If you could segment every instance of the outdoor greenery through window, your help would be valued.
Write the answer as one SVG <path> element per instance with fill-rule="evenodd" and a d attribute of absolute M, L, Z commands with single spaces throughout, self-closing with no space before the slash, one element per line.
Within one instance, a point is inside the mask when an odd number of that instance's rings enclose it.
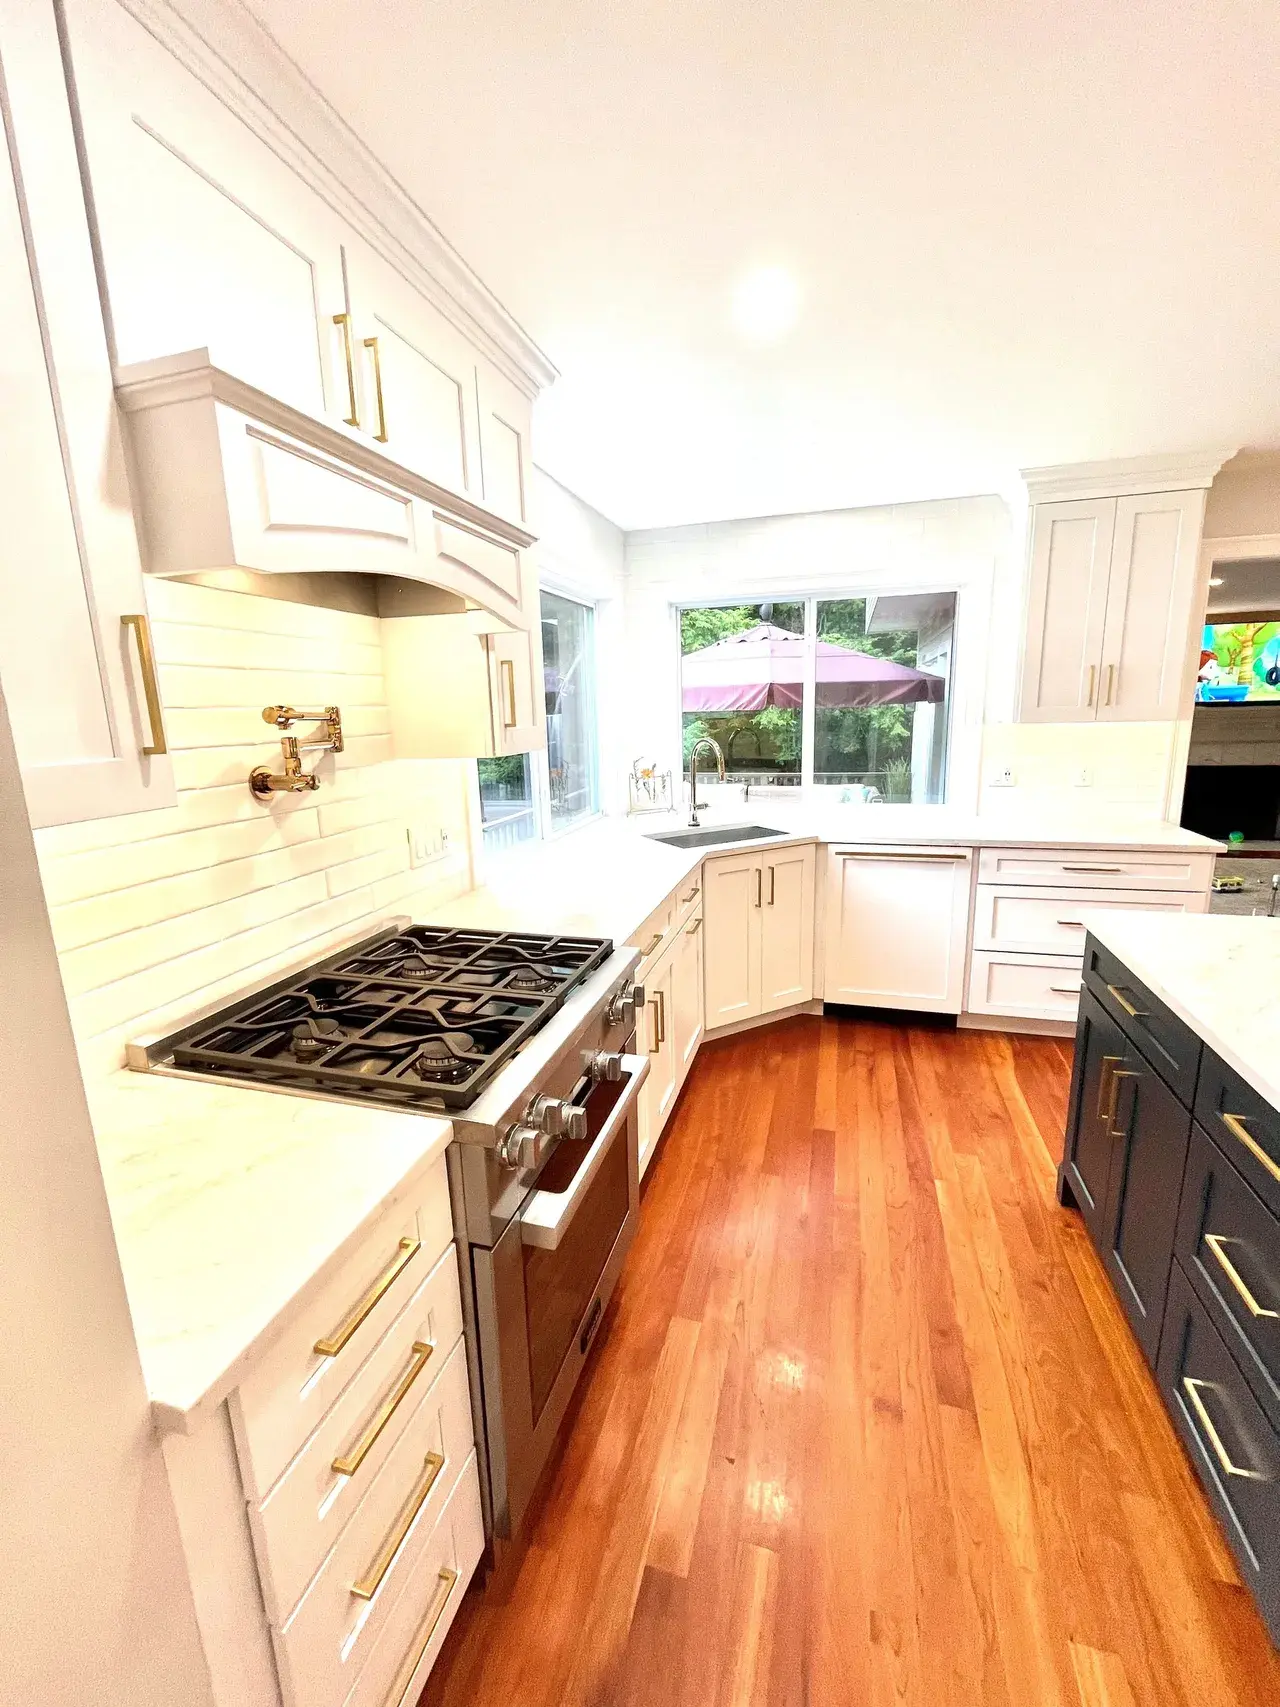
<path fill-rule="evenodd" d="M 680 610 L 684 770 L 695 740 L 709 734 L 724 752 L 727 777 L 736 782 L 829 785 L 855 799 L 936 804 L 945 800 L 956 594 L 932 592 L 690 608 Z"/>

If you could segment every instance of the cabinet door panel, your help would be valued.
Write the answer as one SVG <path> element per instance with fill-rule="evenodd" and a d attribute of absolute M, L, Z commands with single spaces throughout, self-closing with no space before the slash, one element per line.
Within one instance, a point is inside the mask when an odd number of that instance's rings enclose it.
<path fill-rule="evenodd" d="M 527 484 L 529 476 L 529 431 L 531 408 L 529 399 L 482 360 L 477 372 L 483 500 L 487 508 L 513 522 L 523 524 L 527 518 Z"/>
<path fill-rule="evenodd" d="M 513 630 L 489 635 L 495 752 L 500 755 L 526 752 L 545 745 L 545 726 L 538 694 L 540 657 L 539 637 L 535 631 Z"/>
<path fill-rule="evenodd" d="M 1201 490 L 1118 499 L 1096 716 L 1101 720 L 1158 720 L 1178 717 L 1187 659 L 1204 497 Z"/>
<path fill-rule="evenodd" d="M 674 963 L 679 950 L 676 946 L 663 957 L 650 976 L 643 1011 L 637 1015 L 637 1048 L 646 1050 L 650 1059 L 650 1073 L 639 1095 L 639 1132 L 640 1170 L 643 1178 L 679 1088 L 674 1027 Z"/>
<path fill-rule="evenodd" d="M 1111 1173 L 1117 1146 L 1108 1112 L 1114 1071 L 1125 1065 L 1126 1040 L 1118 1025 L 1086 988 L 1080 995 L 1064 1173 L 1096 1245 L 1103 1246 Z"/>
<path fill-rule="evenodd" d="M 966 853 L 941 850 L 831 848 L 830 853 L 823 999 L 838 1003 L 958 1013 L 962 1005 L 971 861 Z"/>
<path fill-rule="evenodd" d="M 761 928 L 761 1012 L 769 1012 L 812 999 L 813 989 L 814 911 L 814 848 L 804 847 L 785 850 L 763 859 L 764 904 L 760 912 Z"/>
<path fill-rule="evenodd" d="M 726 859 L 708 861 L 704 867 L 704 959 L 705 1019 L 709 1030 L 755 1016 L 760 1012 L 760 914 L 763 895 L 763 870 L 761 858 L 737 856 Z"/>
<path fill-rule="evenodd" d="M 1190 1114 L 1151 1068 L 1131 1049 L 1117 1073 L 1117 1090 L 1110 1100 L 1115 1110 L 1113 1130 L 1119 1147 L 1111 1172 L 1104 1257 L 1118 1296 L 1149 1362 L 1154 1366 L 1157 1358 L 1191 1123 Z"/>
<path fill-rule="evenodd" d="M 122 366 L 207 346 L 215 364 L 313 415 L 346 416 L 349 407 L 335 316 L 347 307 L 341 267 L 342 227 L 321 200 L 119 6 L 104 0 L 69 0 L 68 28 L 108 293 L 116 363 Z"/>
<path fill-rule="evenodd" d="M 677 1078 L 682 1083 L 695 1056 L 703 1033 L 703 918 L 699 913 L 684 924 L 673 952 L 674 961 L 672 1003 Z"/>
<path fill-rule="evenodd" d="M 1095 715 L 1112 546 L 1116 516 L 1116 499 L 1039 504 L 1033 510 L 1026 649 L 1020 716 L 1023 721 L 1092 721 Z"/>

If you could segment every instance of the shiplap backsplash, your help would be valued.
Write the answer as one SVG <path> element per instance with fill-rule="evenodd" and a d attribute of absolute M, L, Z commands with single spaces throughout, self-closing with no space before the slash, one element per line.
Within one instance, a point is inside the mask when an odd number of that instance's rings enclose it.
<path fill-rule="evenodd" d="M 157 581 L 148 589 L 154 641 L 179 798 L 170 809 L 43 829 L 36 839 L 75 1032 L 88 1068 L 118 1066 L 129 1037 L 171 1028 L 195 1007 L 223 999 L 398 912 L 411 912 L 465 890 L 471 882 L 466 761 L 393 761 L 376 618 L 204 587 Z M 346 752 L 305 760 L 323 779 L 319 791 L 259 804 L 250 794 L 246 777 L 256 763 L 280 769 L 281 747 L 262 720 L 262 707 L 277 702 L 313 710 L 336 703 L 342 710 Z M 410 869 L 406 826 L 418 816 L 448 831 L 450 852 L 418 869 Z"/>

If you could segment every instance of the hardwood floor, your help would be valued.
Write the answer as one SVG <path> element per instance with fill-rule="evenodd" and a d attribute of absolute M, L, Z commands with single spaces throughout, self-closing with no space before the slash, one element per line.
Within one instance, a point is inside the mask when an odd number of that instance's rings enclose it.
<path fill-rule="evenodd" d="M 1280 1701 L 1280 1663 L 1238 1579 L 1077 1216 L 1053 1203 L 1071 1052 L 1056 1042 L 829 1018 L 795 1020 L 705 1047 L 647 1182 L 640 1230 L 555 1469 L 536 1505 L 527 1542 L 507 1552 L 486 1591 L 469 1594 L 423 1699 L 438 1707 L 767 1707 L 895 1702 L 930 1707 L 1260 1707 Z"/>

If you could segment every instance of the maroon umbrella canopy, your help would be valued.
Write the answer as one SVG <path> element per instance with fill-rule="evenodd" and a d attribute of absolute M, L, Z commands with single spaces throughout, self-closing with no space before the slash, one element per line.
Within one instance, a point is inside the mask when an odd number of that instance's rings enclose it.
<path fill-rule="evenodd" d="M 690 712 L 713 713 L 751 712 L 770 707 L 800 708 L 802 696 L 804 637 L 770 624 L 761 624 L 688 654 L 682 661 L 683 710 Z M 817 641 L 816 702 L 819 707 L 869 707 L 920 702 L 941 703 L 945 696 L 945 678 L 823 640 Z"/>

